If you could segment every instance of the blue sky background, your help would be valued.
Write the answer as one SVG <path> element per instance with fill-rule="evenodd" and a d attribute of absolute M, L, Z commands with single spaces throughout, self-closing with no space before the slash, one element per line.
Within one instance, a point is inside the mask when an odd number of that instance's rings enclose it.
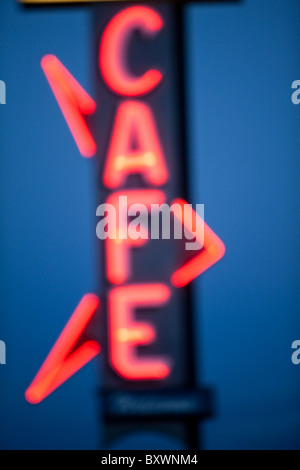
<path fill-rule="evenodd" d="M 300 77 L 300 5 L 298 0 L 245 0 L 238 5 L 194 5 L 187 8 L 187 52 L 190 163 L 193 203 L 205 203 L 205 220 L 222 237 L 228 249 L 225 259 L 196 281 L 198 311 L 202 313 L 197 325 L 199 354 L 203 355 L 202 374 L 205 383 L 215 387 L 218 394 L 218 416 L 205 426 L 205 444 L 208 449 L 300 448 L 300 368 L 291 364 L 291 343 L 300 337 L 300 249 L 300 190 L 300 109 L 291 103 L 291 83 Z M 90 46 L 90 16 L 87 8 L 53 11 L 24 11 L 13 0 L 0 3 L 0 79 L 7 83 L 7 106 L 0 106 L 0 217 L 1 230 L 0 257 L 0 339 L 6 340 L 8 365 L 0 368 L 0 448 L 69 448 L 98 448 L 102 431 L 98 418 L 96 364 L 90 364 L 38 407 L 29 406 L 24 399 L 24 391 L 83 294 L 88 291 L 97 291 L 96 239 L 94 235 L 94 163 L 80 157 L 40 68 L 40 59 L 46 53 L 55 53 L 86 89 L 93 94 L 89 70 L 92 53 Z M 154 447 L 170 445 L 164 440 L 151 438 Z M 130 445 L 143 446 L 143 441 L 134 441 Z"/>

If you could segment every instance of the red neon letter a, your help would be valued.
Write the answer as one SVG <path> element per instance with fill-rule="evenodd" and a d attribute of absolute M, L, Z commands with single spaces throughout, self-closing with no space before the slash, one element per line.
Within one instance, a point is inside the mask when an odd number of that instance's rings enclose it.
<path fill-rule="evenodd" d="M 113 133 L 108 154 L 104 175 L 104 184 L 110 188 L 115 188 L 121 185 L 128 174 L 141 173 L 150 184 L 157 185 L 162 185 L 167 181 L 168 175 L 165 162 L 151 110 L 148 106 L 142 103 L 131 101 L 127 101 L 122 103 L 118 109 Z"/>

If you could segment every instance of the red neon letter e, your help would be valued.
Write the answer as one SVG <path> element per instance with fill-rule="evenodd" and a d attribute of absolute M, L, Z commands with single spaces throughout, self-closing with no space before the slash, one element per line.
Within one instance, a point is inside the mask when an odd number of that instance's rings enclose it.
<path fill-rule="evenodd" d="M 141 173 L 148 183 L 155 185 L 162 185 L 168 180 L 168 174 L 165 162 L 153 116 L 149 107 L 143 103 L 132 101 L 126 101 L 121 104 L 118 109 L 104 172 L 104 184 L 110 188 L 115 188 L 121 185 L 128 174 Z M 134 141 L 136 145 L 136 149 L 132 149 Z"/>
<path fill-rule="evenodd" d="M 110 343 L 110 358 L 112 365 L 118 374 L 122 377 L 129 380 L 161 380 L 167 377 L 170 372 L 170 361 L 165 358 L 159 357 L 138 357 L 136 353 L 136 346 L 149 344 L 154 340 L 156 335 L 154 330 L 149 323 L 136 322 L 133 317 L 135 309 L 140 308 L 158 307 L 163 305 L 170 299 L 170 291 L 168 287 L 162 284 L 140 284 L 114 288 L 109 295 Z"/>
<path fill-rule="evenodd" d="M 148 70 L 142 77 L 135 77 L 130 74 L 125 64 L 125 52 L 132 32 L 135 28 L 141 30 L 144 34 L 153 35 L 159 31 L 163 25 L 163 21 L 157 12 L 150 7 L 140 6 L 134 6 L 125 9 L 116 15 L 110 22 L 104 32 L 101 43 L 99 59 L 101 71 L 104 79 L 113 91 L 125 96 L 138 96 L 149 92 L 158 85 L 162 78 L 162 74 L 157 70 Z"/>

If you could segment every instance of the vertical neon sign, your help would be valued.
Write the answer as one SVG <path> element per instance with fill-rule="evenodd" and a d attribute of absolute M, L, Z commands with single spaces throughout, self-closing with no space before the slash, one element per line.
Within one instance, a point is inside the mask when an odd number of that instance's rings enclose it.
<path fill-rule="evenodd" d="M 117 227 L 117 239 L 108 239 L 102 244 L 104 299 L 105 306 L 103 344 L 104 389 L 103 396 L 107 434 L 111 435 L 123 426 L 125 432 L 136 423 L 137 429 L 156 417 L 158 430 L 161 422 L 172 422 L 192 448 L 198 445 L 198 420 L 210 413 L 210 394 L 208 390 L 198 388 L 195 373 L 190 282 L 224 255 L 224 244 L 205 224 L 205 243 L 201 252 L 188 257 L 181 243 L 175 240 L 123 240 L 121 227 Z M 153 6 L 132 6 L 128 7 L 108 6 L 96 10 L 96 46 L 99 68 L 95 71 L 99 105 L 96 115 L 95 129 L 101 129 L 97 141 L 99 160 L 100 200 L 105 200 L 115 207 L 118 221 L 120 196 L 127 197 L 128 205 L 136 203 L 150 204 L 176 201 L 180 210 L 186 197 L 186 159 L 183 132 L 184 125 L 182 101 L 181 64 L 178 57 L 180 19 L 174 6 L 157 4 Z M 143 406 L 144 400 L 156 406 Z M 180 214 L 175 212 L 173 217 L 180 219 Z M 156 416 L 156 409 L 165 410 Z M 173 410 L 170 403 L 177 404 Z M 171 434 L 173 425 L 168 427 Z"/>
<path fill-rule="evenodd" d="M 129 204 L 142 203 L 149 207 L 151 203 L 163 203 L 165 199 L 164 192 L 149 188 L 161 187 L 168 181 L 168 171 L 152 109 L 144 96 L 151 93 L 155 89 L 160 87 L 163 75 L 160 71 L 153 69 L 147 70 L 140 76 L 132 76 L 129 65 L 129 45 L 134 32 L 138 31 L 145 36 L 152 37 L 160 32 L 164 24 L 162 16 L 153 8 L 144 6 L 133 6 L 124 9 L 116 14 L 105 27 L 100 43 L 99 54 L 99 65 L 105 84 L 120 97 L 104 167 L 103 184 L 109 189 L 119 189 L 123 187 L 122 195 L 129 200 Z M 108 280 L 113 284 L 123 284 L 123 287 L 115 288 L 111 287 L 108 296 L 108 327 L 109 333 L 108 358 L 111 366 L 119 377 L 132 381 L 162 380 L 170 374 L 170 359 L 159 359 L 159 356 L 137 356 L 137 346 L 151 344 L 156 338 L 157 334 L 151 323 L 138 323 L 133 320 L 134 310 L 152 307 L 159 308 L 168 302 L 171 296 L 171 291 L 164 283 L 131 283 L 135 277 L 130 247 L 144 244 L 145 240 L 121 239 L 118 235 L 116 240 L 106 240 L 106 271 Z M 141 180 L 139 189 L 132 189 L 128 180 L 131 175 L 139 175 Z M 120 193 L 114 192 L 109 197 L 110 203 L 114 203 L 117 212 Z M 133 136 L 137 144 L 133 147 Z"/>
<path fill-rule="evenodd" d="M 193 331 L 192 298 L 189 283 L 224 256 L 224 245 L 214 232 L 205 223 L 204 234 L 204 246 L 200 252 L 188 258 L 183 244 L 176 240 L 123 239 L 124 227 L 117 226 L 117 239 L 102 242 L 103 275 L 100 308 L 98 297 L 90 293 L 84 296 L 26 393 L 29 403 L 39 403 L 99 353 L 103 352 L 105 422 L 110 430 L 116 423 L 147 422 L 147 418 L 176 422 L 176 429 L 181 428 L 182 438 L 189 441 L 190 447 L 197 447 L 198 420 L 210 414 L 211 407 L 209 390 L 197 387 Z M 96 44 L 94 62 L 97 95 L 95 100 L 89 96 L 63 64 L 54 55 L 46 55 L 40 64 L 82 156 L 89 157 L 96 155 L 99 163 L 100 200 L 112 204 L 118 215 L 120 197 L 126 197 L 129 204 L 140 203 L 146 205 L 176 202 L 178 209 L 173 216 L 183 223 L 180 213 L 187 197 L 186 156 L 183 87 L 182 76 L 183 70 L 181 44 L 181 10 L 170 5 L 138 6 L 102 5 L 94 8 Z M 100 312 L 100 319 L 95 325 L 101 324 L 101 337 L 90 324 Z M 86 118 L 94 114 L 93 130 L 88 127 Z M 142 405 L 146 396 L 149 407 Z"/>

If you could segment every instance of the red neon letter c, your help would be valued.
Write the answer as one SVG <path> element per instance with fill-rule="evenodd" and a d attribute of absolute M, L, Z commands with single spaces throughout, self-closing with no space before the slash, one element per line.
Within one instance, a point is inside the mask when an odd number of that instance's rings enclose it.
<path fill-rule="evenodd" d="M 110 22 L 104 31 L 100 47 L 100 53 L 99 57 L 100 67 L 103 77 L 106 82 L 112 90 L 119 94 L 127 96 L 136 96 L 148 93 L 158 85 L 162 78 L 162 73 L 155 69 L 149 70 L 141 77 L 135 77 L 130 74 L 125 64 L 125 53 L 132 31 L 137 28 L 145 34 L 153 35 L 159 31 L 163 25 L 162 19 L 156 11 L 151 8 L 143 6 L 133 6 L 125 9 L 116 15 Z"/>

